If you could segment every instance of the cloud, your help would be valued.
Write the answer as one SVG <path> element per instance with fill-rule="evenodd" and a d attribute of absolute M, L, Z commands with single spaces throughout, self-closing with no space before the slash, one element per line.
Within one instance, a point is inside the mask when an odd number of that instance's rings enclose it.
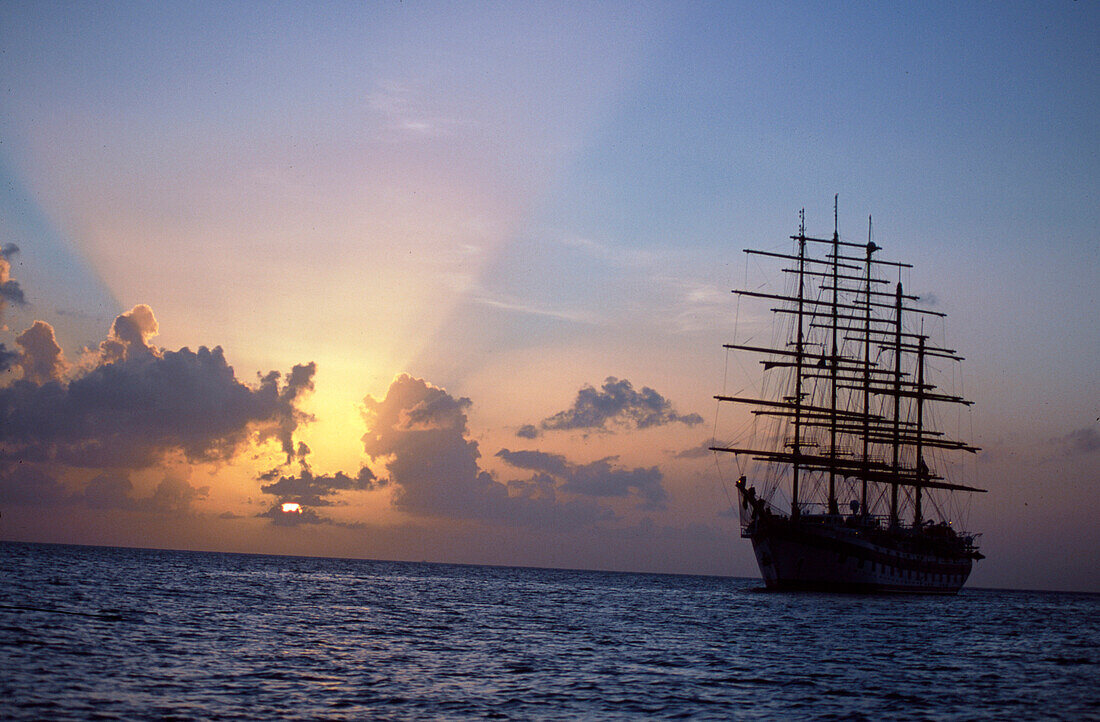
<path fill-rule="evenodd" d="M 283 437 L 292 432 L 302 415 L 294 405 L 299 391 L 289 383 L 280 386 L 278 372 L 266 375 L 256 388 L 238 382 L 220 347 L 200 347 L 197 352 L 186 348 L 157 355 L 137 356 L 97 367 L 67 384 L 55 380 L 39 385 L 26 378 L 0 390 L 0 458 L 59 461 L 72 466 L 96 467 L 111 466 L 137 468 L 153 465 L 167 450 L 180 449 L 192 461 L 226 460 L 232 456 L 255 435 Z"/>
<path fill-rule="evenodd" d="M 397 508 L 418 515 L 482 520 L 559 529 L 594 523 L 612 516 L 610 511 L 594 504 L 575 501 L 558 502 L 553 496 L 539 493 L 539 485 L 527 486 L 499 482 L 479 465 L 480 452 L 477 442 L 467 438 L 468 432 L 466 411 L 472 403 L 468 398 L 455 397 L 421 379 L 402 374 L 394 380 L 383 399 L 377 400 L 368 395 L 364 401 L 364 415 L 369 431 L 363 438 L 365 451 L 374 459 L 384 459 L 390 482 L 397 487 L 393 502 Z"/>
<path fill-rule="evenodd" d="M 133 485 L 128 476 L 124 474 L 100 474 L 91 480 L 80 494 L 73 496 L 85 506 L 100 509 L 133 509 L 138 503 L 131 496 Z"/>
<path fill-rule="evenodd" d="M 478 467 L 478 444 L 467 439 L 467 418 L 464 410 L 471 404 L 469 398 L 456 398 L 441 389 L 407 375 L 401 375 L 392 382 L 384 399 L 379 401 L 368 395 L 364 401 L 368 432 L 363 438 L 365 451 L 374 459 L 385 458 L 390 480 L 399 487 L 394 504 L 409 511 L 474 517 L 491 513 L 507 500 L 507 489 Z"/>
<path fill-rule="evenodd" d="M 539 431 L 537 427 L 531 424 L 526 424 L 517 429 L 516 436 L 520 438 L 530 439 L 534 439 L 538 437 Z"/>
<path fill-rule="evenodd" d="M 301 470 L 298 475 L 280 475 L 277 469 L 262 474 L 259 479 L 272 482 L 261 487 L 263 493 L 276 496 L 277 500 L 265 511 L 257 516 L 271 519 L 276 526 L 293 527 L 312 524 L 325 524 L 354 528 L 363 524 L 338 522 L 318 513 L 314 507 L 333 506 L 339 503 L 331 497 L 342 491 L 371 490 L 386 485 L 387 479 L 378 480 L 368 467 L 363 466 L 354 477 L 341 472 L 330 475 L 313 475 L 307 461 L 308 447 L 301 443 L 299 451 Z"/>
<path fill-rule="evenodd" d="M 502 459 L 510 465 L 522 469 L 543 472 L 559 477 L 563 477 L 569 474 L 572 467 L 566 460 L 564 456 L 531 450 L 511 451 L 505 448 L 497 452 L 496 456 Z"/>
<path fill-rule="evenodd" d="M 556 487 L 561 490 L 592 497 L 626 497 L 634 494 L 642 499 L 646 508 L 652 509 L 662 507 L 667 499 L 667 494 L 662 485 L 662 474 L 657 467 L 627 469 L 611 466 L 618 457 L 609 457 L 582 465 L 571 464 L 563 456 L 530 450 L 513 451 L 502 449 L 495 455 L 515 467 L 539 472 L 560 482 Z"/>
<path fill-rule="evenodd" d="M 19 361 L 24 377 L 0 388 L 0 483 L 9 499 L 37 499 L 52 503 L 77 503 L 98 508 L 129 508 L 166 513 L 180 513 L 206 492 L 169 476 L 149 498 L 129 506 L 121 501 L 130 497 L 124 472 L 156 466 L 169 454 L 179 453 L 192 463 L 229 460 L 247 446 L 277 438 L 289 460 L 296 452 L 292 434 L 309 417 L 297 407 L 304 394 L 311 390 L 315 364 L 295 365 L 285 381 L 279 372 L 270 372 L 250 386 L 238 380 L 221 347 L 171 350 L 155 348 L 150 341 L 159 327 L 149 307 L 140 305 L 116 319 L 90 368 L 82 368 L 71 378 L 63 377 L 64 360 L 50 324 L 38 321 L 16 340 L 24 348 Z M 104 472 L 87 486 L 78 500 L 58 493 L 57 485 L 80 469 L 100 469 Z"/>
<path fill-rule="evenodd" d="M 14 505 L 48 507 L 77 507 L 95 510 L 118 510 L 141 511 L 173 516 L 185 516 L 193 513 L 192 503 L 209 495 L 209 487 L 193 487 L 186 480 L 171 476 L 165 477 L 149 496 L 133 497 L 134 487 L 127 474 L 116 473 L 100 474 L 89 481 L 82 490 L 73 492 L 56 478 L 40 468 L 20 465 L 11 473 L 0 475 L 0 502 Z"/>
<path fill-rule="evenodd" d="M 387 132 L 385 137 L 393 140 L 452 135 L 458 128 L 472 126 L 470 122 L 435 114 L 423 103 L 423 94 L 418 92 L 415 86 L 405 83 L 389 81 L 379 83 L 374 91 L 366 96 L 367 104 L 381 122 Z"/>
<path fill-rule="evenodd" d="M 595 324 L 595 319 L 588 315 L 535 306 L 515 299 L 493 294 L 483 289 L 476 289 L 475 293 L 470 294 L 469 301 L 493 308 L 529 315 L 544 317 L 564 321 L 587 324 Z"/>
<path fill-rule="evenodd" d="M 717 442 L 714 438 L 709 438 L 698 445 L 681 451 L 674 454 L 674 458 L 691 459 L 709 457 L 715 453 L 710 450 L 710 446 L 716 446 Z"/>
<path fill-rule="evenodd" d="M 277 526 L 292 527 L 314 524 L 336 524 L 332 520 L 322 516 L 312 509 L 304 508 L 294 512 L 283 511 L 281 503 L 276 502 L 266 511 L 258 514 L 259 517 L 268 518 Z"/>
<path fill-rule="evenodd" d="M 112 363 L 134 357 L 149 356 L 160 356 L 159 351 L 148 342 L 159 333 L 159 325 L 150 307 L 144 304 L 139 304 L 126 313 L 120 315 L 114 320 L 107 339 L 100 344 L 101 359 L 103 363 Z"/>
<path fill-rule="evenodd" d="M 1100 435 L 1094 427 L 1090 426 L 1075 430 L 1057 440 L 1064 446 L 1066 453 L 1073 454 L 1087 454 L 1100 450 Z"/>
<path fill-rule="evenodd" d="M 8 349 L 3 343 L 0 343 L 0 373 L 7 372 L 18 364 L 21 358 L 21 354 L 17 351 Z"/>
<path fill-rule="evenodd" d="M 680 415 L 673 410 L 671 402 L 649 387 L 636 391 L 628 380 L 608 377 L 599 391 L 588 384 L 580 389 L 572 407 L 542 420 L 540 425 L 543 430 L 606 430 L 610 424 L 641 429 L 680 422 L 689 425 L 701 424 L 703 420 L 698 414 Z"/>
<path fill-rule="evenodd" d="M 16 342 L 24 349 L 18 361 L 23 371 L 23 380 L 38 385 L 60 380 L 62 375 L 68 367 L 61 348 L 55 338 L 54 330 L 49 324 L 42 321 L 35 321 L 33 325 L 16 338 Z"/>
<path fill-rule="evenodd" d="M 16 464 L 0 472 L 0 503 L 23 506 L 58 506 L 70 503 L 71 492 L 54 475 L 34 465 L 26 464 Z"/>
<path fill-rule="evenodd" d="M 132 497 L 133 484 L 126 475 L 103 474 L 92 479 L 81 492 L 72 497 L 72 502 L 89 508 L 108 509 L 120 509 L 152 512 L 165 515 L 184 516 L 191 514 L 193 502 L 206 497 L 209 492 L 209 486 L 193 487 L 187 480 L 172 476 L 167 476 L 159 483 L 150 496 L 144 497 Z"/>
<path fill-rule="evenodd" d="M 322 475 L 314 476 L 308 468 L 304 468 L 298 476 L 281 476 L 275 481 L 260 487 L 263 493 L 277 496 L 280 504 L 287 502 L 297 503 L 304 507 L 331 506 L 336 503 L 330 498 L 341 490 L 371 490 L 385 484 L 385 480 L 379 481 L 368 467 L 363 466 L 355 476 L 350 476 L 341 471 L 331 475 Z"/>
<path fill-rule="evenodd" d="M 313 421 L 314 417 L 298 408 L 297 403 L 310 392 L 314 390 L 313 378 L 316 372 L 316 362 L 295 365 L 288 376 L 286 382 L 278 392 L 278 404 L 282 412 L 273 418 L 273 422 L 261 435 L 261 441 L 271 438 L 278 439 L 289 464 L 295 457 L 302 458 L 309 454 L 308 446 L 301 442 L 295 449 L 294 433 L 299 426 Z M 262 378 L 262 386 L 277 387 L 280 376 L 279 372 L 273 371 Z"/>
<path fill-rule="evenodd" d="M 18 282 L 12 279 L 10 274 L 11 268 L 10 259 L 20 251 L 17 245 L 8 243 L 0 247 L 0 328 L 3 328 L 3 318 L 4 310 L 9 303 L 21 306 L 26 303 L 23 290 Z"/>
<path fill-rule="evenodd" d="M 209 486 L 197 487 L 191 486 L 186 480 L 173 477 L 166 477 L 158 485 L 151 496 L 145 499 L 139 500 L 139 508 L 146 508 L 157 513 L 181 515 L 191 513 L 192 502 L 206 497 L 209 492 Z"/>

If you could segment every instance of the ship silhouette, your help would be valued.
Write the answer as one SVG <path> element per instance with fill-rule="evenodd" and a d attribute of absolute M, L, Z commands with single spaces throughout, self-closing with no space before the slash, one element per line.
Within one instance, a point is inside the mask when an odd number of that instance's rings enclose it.
<path fill-rule="evenodd" d="M 741 473 L 736 484 L 743 538 L 750 538 L 765 585 L 770 589 L 853 592 L 956 593 L 968 579 L 974 561 L 982 558 L 974 534 L 963 531 L 953 513 L 958 495 L 985 491 L 947 477 L 951 455 L 979 452 L 977 447 L 950 437 L 935 426 L 938 407 L 969 406 L 972 402 L 936 387 L 934 367 L 963 361 L 956 351 L 934 343 L 923 327 L 946 314 L 919 306 L 919 297 L 904 293 L 900 274 L 912 265 L 877 257 L 880 247 L 871 240 L 871 224 L 865 244 L 840 239 L 834 205 L 834 231 L 830 239 L 806 236 L 804 210 L 791 253 L 745 249 L 750 256 L 779 262 L 786 281 L 781 293 L 736 289 L 738 297 L 776 303 L 770 310 L 777 327 L 772 346 L 726 343 L 731 352 L 761 361 L 763 381 L 760 397 L 717 395 L 719 403 L 752 406 L 749 430 L 727 445 L 715 440 L 712 451 L 734 455 Z"/>

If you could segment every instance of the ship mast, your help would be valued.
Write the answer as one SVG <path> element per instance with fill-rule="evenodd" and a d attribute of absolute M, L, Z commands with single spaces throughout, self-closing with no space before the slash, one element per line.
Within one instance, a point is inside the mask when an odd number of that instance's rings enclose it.
<path fill-rule="evenodd" d="M 750 456 L 757 461 L 787 466 L 790 474 L 790 518 L 799 518 L 808 503 L 824 501 L 827 516 L 839 515 L 838 479 L 859 480 L 860 513 L 869 517 L 888 511 L 887 523 L 892 529 L 901 527 L 901 487 L 913 487 L 913 526 L 923 523 L 924 489 L 984 491 L 949 481 L 929 469 L 924 460 L 927 449 L 976 452 L 977 448 L 924 427 L 925 404 L 930 401 L 970 405 L 961 397 L 938 392 L 925 378 L 927 356 L 961 361 L 952 349 L 930 347 L 924 334 L 905 331 L 905 320 L 913 314 L 944 317 L 943 313 L 913 306 L 920 298 L 905 294 L 900 281 L 887 291 L 890 282 L 878 276 L 874 267 L 911 268 L 911 264 L 875 258 L 880 248 L 872 241 L 872 222 L 869 216 L 867 243 L 846 242 L 839 238 L 838 198 L 834 196 L 834 232 L 831 238 L 807 237 L 803 208 L 798 234 L 790 237 L 797 245 L 797 254 L 744 249 L 749 254 L 786 260 L 782 272 L 797 275 L 797 292 L 772 293 L 735 289 L 737 295 L 779 301 L 772 313 L 793 316 L 794 332 L 775 347 L 725 343 L 725 348 L 766 355 L 761 362 L 765 373 L 778 368 L 791 374 L 777 398 L 765 399 L 718 395 L 717 400 L 753 406 L 752 415 L 776 418 L 793 424 L 792 434 L 772 448 L 714 445 L 711 450 Z M 827 482 L 827 498 L 821 499 L 815 485 L 807 486 L 808 473 Z M 807 252 L 810 243 L 829 247 L 824 258 Z M 812 449 L 820 432 L 828 434 L 828 449 Z M 890 486 L 888 501 L 871 492 L 875 485 Z M 872 405 L 871 396 L 890 397 L 893 404 Z M 853 342 L 852 353 L 844 353 L 842 342 Z"/>
<path fill-rule="evenodd" d="M 839 246 L 838 223 L 838 193 L 834 198 L 834 225 L 832 262 L 833 276 L 832 281 L 831 328 L 831 351 L 829 360 L 831 397 L 830 402 L 830 455 L 835 461 L 837 453 L 837 399 L 838 351 L 838 306 Z M 838 514 L 835 483 L 836 469 L 835 464 L 830 464 L 829 469 L 828 496 L 827 510 L 830 515 Z"/>
<path fill-rule="evenodd" d="M 914 509 L 914 519 L 913 524 L 915 528 L 920 526 L 922 522 L 922 488 L 919 483 L 923 481 L 926 471 L 926 466 L 923 460 L 923 427 L 924 377 L 925 335 L 921 334 L 918 339 L 917 370 L 916 425 L 915 455 L 916 475 L 918 484 L 915 488 Z"/>
<path fill-rule="evenodd" d="M 801 447 L 802 385 L 804 353 L 804 329 L 803 325 L 804 309 L 805 259 L 806 238 L 805 233 L 805 212 L 803 208 L 800 212 L 800 227 L 798 239 L 799 248 L 798 261 L 797 329 L 796 342 L 796 378 L 794 400 L 794 430 L 793 447 L 791 517 L 795 519 L 799 514 L 798 502 L 799 498 L 799 479 Z"/>
<path fill-rule="evenodd" d="M 894 375 L 894 392 L 892 448 L 892 468 L 897 476 L 900 472 L 900 431 L 901 417 L 902 333 L 902 285 L 899 281 L 896 287 L 896 311 L 894 357 L 895 364 Z M 891 482 L 891 491 L 889 523 L 892 528 L 898 525 L 898 501 L 899 485 L 896 480 Z"/>
<path fill-rule="evenodd" d="M 871 286 L 872 262 L 872 255 L 878 249 L 871 239 L 872 229 L 871 217 L 869 214 L 868 227 L 868 240 L 866 248 L 866 271 L 864 345 L 863 387 L 863 413 L 862 456 L 864 463 L 864 471 L 861 484 L 861 510 L 864 515 L 869 514 L 868 499 L 868 486 L 870 431 L 870 375 L 871 359 L 870 354 L 872 310 L 872 290 Z"/>

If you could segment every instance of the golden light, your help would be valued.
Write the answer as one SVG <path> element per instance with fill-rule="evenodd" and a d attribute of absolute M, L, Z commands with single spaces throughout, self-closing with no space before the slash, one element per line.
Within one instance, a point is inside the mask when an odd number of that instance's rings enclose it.
<path fill-rule="evenodd" d="M 300 504 L 292 502 L 287 502 L 282 504 L 281 508 L 283 513 L 296 513 L 300 514 L 302 511 Z"/>

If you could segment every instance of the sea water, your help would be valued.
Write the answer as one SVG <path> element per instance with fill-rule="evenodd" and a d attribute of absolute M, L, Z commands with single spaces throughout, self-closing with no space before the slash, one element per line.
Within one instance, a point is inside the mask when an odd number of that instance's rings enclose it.
<path fill-rule="evenodd" d="M 767 593 L 758 580 L 726 578 L 0 543 L 0 718 L 15 719 L 470 719 L 806 718 L 881 719 L 1080 719 L 1100 717 L 1100 596 L 1081 594 L 968 589 L 953 597 Z"/>

